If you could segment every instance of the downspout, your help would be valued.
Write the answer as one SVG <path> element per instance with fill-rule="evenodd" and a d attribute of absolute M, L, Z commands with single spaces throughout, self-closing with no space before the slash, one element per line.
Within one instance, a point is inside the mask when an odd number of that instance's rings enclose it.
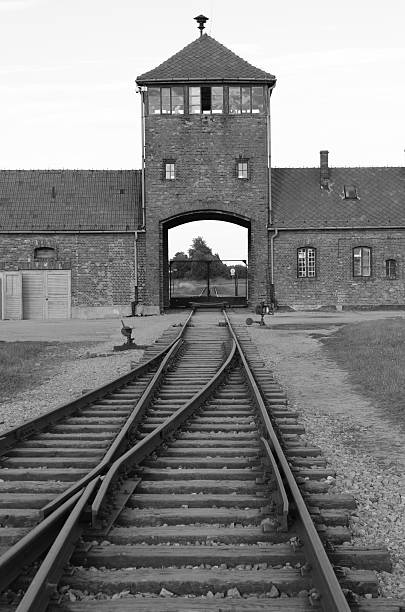
<path fill-rule="evenodd" d="M 275 85 L 275 81 L 267 90 L 267 157 L 268 179 L 268 219 L 267 221 L 269 228 L 272 224 L 272 195 L 271 172 L 271 122 L 270 103 L 271 93 Z"/>
<path fill-rule="evenodd" d="M 270 256 L 271 260 L 270 275 L 270 282 L 273 287 L 274 287 L 274 241 L 277 237 L 279 232 L 278 228 L 274 228 L 272 233 L 270 237 Z"/>
<path fill-rule="evenodd" d="M 268 209 L 267 228 L 270 229 L 273 223 L 272 198 L 272 184 L 271 161 L 271 119 L 270 104 L 271 94 L 276 82 L 274 81 L 272 85 L 267 90 L 267 168 L 268 190 Z M 273 235 L 270 238 L 270 284 L 267 279 L 268 288 L 267 289 L 267 303 L 273 302 L 274 292 L 274 265 L 273 261 L 274 253 L 274 239 L 277 235 L 278 232 L 276 228 Z"/>
<path fill-rule="evenodd" d="M 141 162 L 141 192 L 142 214 L 142 221 L 141 224 L 144 229 L 146 225 L 145 202 L 145 94 L 146 88 L 141 86 L 140 85 L 137 89 L 141 96 L 141 145 L 142 149 Z"/>
<path fill-rule="evenodd" d="M 137 251 L 138 231 L 134 229 L 134 305 L 131 304 L 131 313 L 133 317 L 136 311 L 136 307 L 138 303 L 139 299 L 138 294 L 138 258 Z"/>

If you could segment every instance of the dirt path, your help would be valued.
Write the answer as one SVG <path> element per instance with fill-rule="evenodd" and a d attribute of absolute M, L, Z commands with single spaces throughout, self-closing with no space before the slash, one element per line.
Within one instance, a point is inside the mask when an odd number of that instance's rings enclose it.
<path fill-rule="evenodd" d="M 337 424 L 342 422 L 341 435 L 345 444 L 360 452 L 369 454 L 385 465 L 395 465 L 405 473 L 405 436 L 396 429 L 389 417 L 385 418 L 380 409 L 374 405 L 356 390 L 348 380 L 348 375 L 326 356 L 326 352 L 322 347 L 319 336 L 334 333 L 336 326 L 328 329 L 310 330 L 275 330 L 263 331 L 252 328 L 251 333 L 270 367 L 275 373 L 278 379 L 287 391 L 289 399 L 305 414 L 331 418 Z"/>

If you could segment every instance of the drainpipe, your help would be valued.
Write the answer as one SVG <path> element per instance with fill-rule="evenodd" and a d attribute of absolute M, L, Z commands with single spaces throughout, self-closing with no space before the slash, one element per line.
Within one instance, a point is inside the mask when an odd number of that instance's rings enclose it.
<path fill-rule="evenodd" d="M 145 203 L 145 97 L 146 87 L 138 86 L 137 91 L 141 96 L 141 145 L 142 149 L 141 184 L 141 190 L 142 212 L 142 226 L 144 229 L 146 224 Z"/>
<path fill-rule="evenodd" d="M 274 81 L 272 85 L 267 90 L 267 167 L 268 189 L 268 213 L 267 226 L 269 230 L 273 223 L 272 200 L 272 185 L 271 162 L 271 119 L 270 104 L 271 94 L 276 82 Z M 267 302 L 270 302 L 271 297 L 274 295 L 274 266 L 273 262 L 274 248 L 274 238 L 277 236 L 278 230 L 274 228 L 274 233 L 270 238 L 270 285 L 267 289 Z"/>
<path fill-rule="evenodd" d="M 271 122 L 270 103 L 271 93 L 276 83 L 274 82 L 267 90 L 267 156 L 268 178 L 268 226 L 272 226 L 272 195 L 271 172 Z"/>
<path fill-rule="evenodd" d="M 274 232 L 270 237 L 270 256 L 271 260 L 270 275 L 270 282 L 273 287 L 274 285 L 274 241 L 277 237 L 279 232 L 278 228 L 274 228 L 273 231 Z"/>

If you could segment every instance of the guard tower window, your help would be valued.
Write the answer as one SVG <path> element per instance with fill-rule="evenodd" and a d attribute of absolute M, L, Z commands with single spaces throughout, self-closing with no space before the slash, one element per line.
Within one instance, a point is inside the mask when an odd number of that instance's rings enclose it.
<path fill-rule="evenodd" d="M 55 248 L 49 247 L 36 247 L 34 251 L 34 259 L 55 259 L 56 257 L 56 252 Z"/>
<path fill-rule="evenodd" d="M 164 164 L 164 179 L 167 180 L 174 180 L 175 178 L 175 162 L 173 161 L 165 161 Z"/>
<path fill-rule="evenodd" d="M 161 114 L 184 114 L 184 92 L 183 87 L 149 87 L 147 91 L 148 93 L 148 115 Z"/>
<path fill-rule="evenodd" d="M 236 175 L 238 179 L 242 179 L 247 180 L 249 179 L 249 161 L 246 159 L 238 159 L 236 163 Z"/>
<path fill-rule="evenodd" d="M 312 247 L 302 247 L 297 250 L 297 274 L 298 278 L 314 278 L 316 275 L 316 249 Z"/>
<path fill-rule="evenodd" d="M 357 247 L 353 249 L 353 277 L 371 277 L 371 248 L 367 247 Z"/>
<path fill-rule="evenodd" d="M 263 87 L 251 86 L 229 86 L 229 114 L 264 114 L 264 91 Z"/>
<path fill-rule="evenodd" d="M 189 110 L 190 114 L 221 114 L 223 111 L 223 86 L 217 86 L 213 87 L 209 86 L 204 86 L 200 87 L 189 87 Z"/>
<path fill-rule="evenodd" d="M 397 261 L 394 259 L 389 259 L 385 261 L 386 267 L 386 278 L 389 279 L 393 280 L 397 278 Z"/>

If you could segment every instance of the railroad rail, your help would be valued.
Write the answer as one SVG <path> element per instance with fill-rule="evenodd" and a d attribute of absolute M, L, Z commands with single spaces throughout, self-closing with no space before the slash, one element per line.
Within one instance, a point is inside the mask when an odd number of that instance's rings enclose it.
<path fill-rule="evenodd" d="M 379 598 L 374 570 L 390 569 L 386 550 L 360 550 L 343 544 L 351 539 L 347 521 L 355 503 L 350 497 L 329 495 L 328 490 L 333 476 L 318 448 L 305 444 L 301 436 L 303 430 L 287 403 L 286 397 L 260 359 L 244 328 L 234 325 L 226 312 L 198 310 L 189 316 L 179 336 L 171 330 L 164 349 L 159 354 L 159 368 L 153 370 L 138 397 L 133 397 L 134 378 L 128 378 L 109 395 L 108 410 L 121 410 L 121 395 L 130 392 L 132 411 L 124 425 L 97 465 L 93 462 L 64 482 L 63 491 L 52 490 L 52 499 L 42 499 L 35 528 L 20 537 L 0 558 L 0 586 L 6 592 L 0 610 L 86 612 L 96 603 L 98 610 L 189 611 L 275 610 L 341 612 L 351 610 L 401 612 L 401 603 Z M 34 469 L 28 465 L 7 467 L 7 461 L 21 457 L 9 441 L 4 443 L 4 471 L 18 469 L 21 484 L 21 471 Z M 33 438 L 23 442 L 23 448 L 41 448 L 35 475 L 48 469 L 38 437 L 50 435 L 35 433 Z M 93 406 L 95 419 L 101 419 L 99 395 L 78 412 L 86 417 Z M 22 572 L 22 566 L 46 554 L 39 567 Z M 75 444 L 69 457 L 78 457 L 85 446 Z M 64 417 L 61 433 L 72 426 L 71 417 Z M 17 497 L 25 487 L 18 485 L 14 493 Z"/>

